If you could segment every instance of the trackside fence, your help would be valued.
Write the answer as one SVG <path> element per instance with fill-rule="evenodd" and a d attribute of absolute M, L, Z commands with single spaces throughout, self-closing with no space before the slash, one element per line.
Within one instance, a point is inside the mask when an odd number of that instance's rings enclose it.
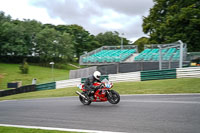
<path fill-rule="evenodd" d="M 178 68 L 176 69 L 177 77 L 178 78 L 200 78 L 200 67 L 189 67 L 187 68 Z"/>
<path fill-rule="evenodd" d="M 113 82 L 120 82 L 135 81 L 141 81 L 141 77 L 140 72 L 133 72 L 129 73 L 125 73 L 115 74 L 110 74 L 109 77 L 110 81 Z"/>
<path fill-rule="evenodd" d="M 58 81 L 56 81 L 56 89 L 69 87 L 73 87 L 81 83 L 81 78 L 76 78 L 78 79 L 73 79 Z"/>
<path fill-rule="evenodd" d="M 164 70 L 160 70 L 146 71 L 141 71 L 141 81 L 152 80 L 168 79 L 175 79 L 176 77 L 176 69 L 168 69 Z"/>
<path fill-rule="evenodd" d="M 42 90 L 46 90 L 55 89 L 56 87 L 56 82 L 52 82 L 48 83 L 36 85 L 36 90 L 38 91 Z"/>
<path fill-rule="evenodd" d="M 23 93 L 35 91 L 45 90 L 56 89 L 56 82 L 52 82 L 48 83 L 35 85 L 30 85 L 22 86 L 18 88 L 16 88 L 5 90 L 0 91 L 0 97 L 6 96 L 13 95 L 21 93 Z"/>
<path fill-rule="evenodd" d="M 166 79 L 186 78 L 200 78 L 200 67 L 187 67 L 185 68 L 169 69 L 161 70 L 157 70 L 143 71 L 126 73 L 110 74 L 108 76 L 109 81 L 113 82 L 117 82 L 138 81 L 157 80 Z M 56 82 L 56 88 L 61 88 L 74 87 L 81 83 L 85 82 L 85 78 L 77 78 L 79 79 L 74 79 L 59 81 Z"/>
<path fill-rule="evenodd" d="M 27 86 L 22 86 L 18 88 L 11 89 L 5 90 L 0 91 L 0 97 L 12 95 L 22 93 L 36 91 L 36 85 L 25 85 Z"/>

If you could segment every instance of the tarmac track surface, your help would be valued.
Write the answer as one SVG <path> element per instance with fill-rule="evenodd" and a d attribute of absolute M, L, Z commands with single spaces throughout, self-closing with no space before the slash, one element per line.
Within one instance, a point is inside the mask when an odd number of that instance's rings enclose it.
<path fill-rule="evenodd" d="M 200 133 L 200 94 L 185 94 L 183 95 L 135 95 L 121 96 L 121 100 L 119 104 L 113 105 L 107 102 L 101 103 L 93 103 L 89 106 L 82 105 L 77 97 L 50 98 L 40 99 L 8 101 L 0 101 L 0 124 L 8 124 L 19 125 L 36 126 L 55 127 L 60 128 L 81 129 L 119 132 L 142 133 Z"/>

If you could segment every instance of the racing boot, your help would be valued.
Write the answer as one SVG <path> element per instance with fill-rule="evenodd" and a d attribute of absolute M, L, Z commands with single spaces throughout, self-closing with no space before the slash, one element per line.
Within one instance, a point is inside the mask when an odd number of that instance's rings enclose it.
<path fill-rule="evenodd" d="M 93 101 L 95 99 L 94 96 L 90 96 L 90 100 Z"/>
<path fill-rule="evenodd" d="M 91 101 L 93 101 L 95 99 L 94 96 L 94 91 L 90 91 L 90 92 L 89 96 Z"/>

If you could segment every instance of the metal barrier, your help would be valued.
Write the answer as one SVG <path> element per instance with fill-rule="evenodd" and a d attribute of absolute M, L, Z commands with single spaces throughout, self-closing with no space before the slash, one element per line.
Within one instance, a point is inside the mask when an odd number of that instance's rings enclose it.
<path fill-rule="evenodd" d="M 77 85 L 81 83 L 81 78 L 76 78 L 78 79 L 73 79 L 58 81 L 56 81 L 56 89 L 63 88 L 71 87 L 75 87 Z"/>
<path fill-rule="evenodd" d="M 36 85 L 25 85 L 27 86 L 22 86 L 18 88 L 14 89 L 11 89 L 0 91 L 0 97 L 11 95 L 22 93 L 36 91 Z"/>
<path fill-rule="evenodd" d="M 169 79 L 184 78 L 200 78 L 200 67 L 189 67 L 185 68 L 170 69 L 160 70 L 142 71 L 135 72 L 123 73 L 113 74 L 109 74 L 108 79 L 109 77 L 109 81 L 114 82 L 120 82 L 137 81 L 155 80 L 165 79 Z M 81 83 L 84 83 L 85 79 L 86 78 L 82 78 L 77 79 L 73 79 L 62 81 L 57 81 L 56 84 L 56 88 L 63 88 L 75 86 Z"/>
<path fill-rule="evenodd" d="M 109 75 L 109 78 L 111 82 L 121 82 L 136 81 L 141 81 L 141 77 L 140 79 L 141 75 L 140 77 L 140 72 L 133 72 L 129 73 L 126 73 L 112 74 Z"/>
<path fill-rule="evenodd" d="M 176 77 L 176 69 L 168 69 L 164 70 L 160 70 L 146 71 L 141 71 L 141 81 L 152 80 L 168 79 L 175 79 Z"/>
<path fill-rule="evenodd" d="M 177 73 L 177 78 L 200 78 L 200 67 L 189 67 L 187 68 L 178 68 L 176 69 Z"/>
<path fill-rule="evenodd" d="M 55 89 L 56 87 L 56 82 L 52 82 L 48 83 L 36 85 L 36 90 L 38 91 L 42 90 L 46 90 Z"/>

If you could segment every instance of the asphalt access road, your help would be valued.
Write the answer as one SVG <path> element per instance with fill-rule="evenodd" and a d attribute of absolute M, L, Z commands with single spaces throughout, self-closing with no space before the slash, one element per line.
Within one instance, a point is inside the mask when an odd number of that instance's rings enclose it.
<path fill-rule="evenodd" d="M 112 131 L 119 132 L 142 133 L 200 133 L 200 94 L 195 94 L 193 95 L 143 95 L 121 96 L 121 100 L 119 104 L 113 105 L 107 102 L 103 103 L 93 103 L 89 106 L 85 106 L 80 103 L 78 97 L 51 98 L 43 99 L 24 100 L 10 101 L 0 101 L 0 124 L 26 125 L 31 126 L 57 127 L 59 128 L 82 129 L 91 130 Z"/>

